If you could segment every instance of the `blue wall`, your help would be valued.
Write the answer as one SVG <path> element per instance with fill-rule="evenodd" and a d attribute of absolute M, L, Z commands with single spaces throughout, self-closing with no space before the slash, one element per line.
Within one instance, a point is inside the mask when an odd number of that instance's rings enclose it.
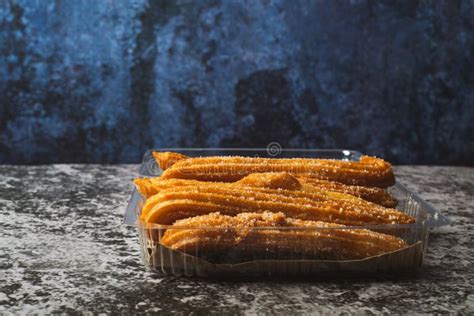
<path fill-rule="evenodd" d="M 284 147 L 325 148 L 349 148 L 384 157 L 398 163 L 459 164 L 472 165 L 474 154 L 474 1 L 255 1 L 120 1 L 116 0 L 90 1 L 0 1 L 0 163 L 93 162 L 138 162 L 146 148 L 167 146 L 172 147 L 264 147 L 271 142 L 278 142 Z"/>

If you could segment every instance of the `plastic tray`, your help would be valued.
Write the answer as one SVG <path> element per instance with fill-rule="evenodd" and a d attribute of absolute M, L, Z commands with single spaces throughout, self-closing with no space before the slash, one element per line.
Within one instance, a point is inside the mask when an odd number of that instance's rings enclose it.
<path fill-rule="evenodd" d="M 399 201 L 396 208 L 415 217 L 416 222 L 412 224 L 394 225 L 372 225 L 343 228 L 347 229 L 359 229 L 363 228 L 395 235 L 403 239 L 410 247 L 401 251 L 361 260 L 341 261 L 316 260 L 294 253 L 287 253 L 279 255 L 274 253 L 266 255 L 265 251 L 257 253 L 253 256 L 241 258 L 229 251 L 224 257 L 215 259 L 202 258 L 198 249 L 194 249 L 193 255 L 186 254 L 171 250 L 160 244 L 160 238 L 170 226 L 153 224 L 145 225 L 138 220 L 144 200 L 135 188 L 125 214 L 125 224 L 136 226 L 139 233 L 142 255 L 145 266 L 149 269 L 171 275 L 200 276 L 251 276 L 274 275 L 282 276 L 295 275 L 303 276 L 310 275 L 320 275 L 321 273 L 366 272 L 413 270 L 420 266 L 427 248 L 430 228 L 447 225 L 450 221 L 417 195 L 398 182 L 387 190 Z M 170 151 L 179 152 L 189 156 L 233 155 L 281 158 L 286 157 L 328 158 L 355 161 L 359 160 L 362 154 L 356 151 L 348 150 L 307 150 L 297 149 L 273 151 L 266 149 L 191 149 L 167 148 L 156 151 Z M 151 156 L 152 149 L 145 153 L 138 176 L 159 176 L 162 171 Z M 316 230 L 323 230 L 328 228 L 314 227 L 303 229 Z M 269 228 L 258 228 L 264 230 Z"/>

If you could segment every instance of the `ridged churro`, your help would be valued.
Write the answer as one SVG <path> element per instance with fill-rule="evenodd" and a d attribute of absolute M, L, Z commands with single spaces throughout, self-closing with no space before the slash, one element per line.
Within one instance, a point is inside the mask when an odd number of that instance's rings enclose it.
<path fill-rule="evenodd" d="M 243 178 L 236 182 L 231 183 L 223 182 L 209 182 L 185 179 L 164 179 L 160 177 L 146 178 L 137 178 L 133 180 L 140 194 L 147 198 L 152 196 L 158 193 L 162 190 L 179 186 L 198 186 L 203 185 L 205 186 L 210 184 L 228 187 L 258 187 L 274 189 L 285 189 L 290 190 L 303 188 L 302 186 L 296 178 L 286 173 L 261 173 L 257 174 L 252 174 Z"/>
<path fill-rule="evenodd" d="M 304 177 L 298 177 L 299 181 L 305 184 L 321 189 L 349 194 L 363 199 L 367 201 L 381 205 L 385 207 L 391 208 L 395 207 L 399 202 L 394 198 L 385 190 L 380 188 L 374 187 L 368 187 L 353 185 L 348 185 L 337 182 L 332 181 L 320 180 L 312 178 Z"/>
<path fill-rule="evenodd" d="M 260 173 L 247 176 L 236 182 L 231 183 L 223 182 L 207 182 L 195 180 L 181 179 L 164 179 L 160 177 L 146 178 L 137 178 L 133 180 L 139 192 L 146 198 L 150 197 L 156 194 L 161 190 L 173 187 L 182 186 L 194 186 L 214 184 L 215 185 L 237 187 L 243 187 L 247 186 L 252 187 L 258 187 L 274 189 L 285 189 L 290 190 L 303 188 L 302 186 L 296 178 L 286 173 Z"/>
<path fill-rule="evenodd" d="M 320 180 L 309 178 L 299 177 L 298 179 L 286 173 L 258 173 L 249 175 L 234 183 L 220 183 L 220 185 L 248 186 L 272 188 L 278 189 L 278 188 L 291 190 L 294 189 L 302 189 L 308 191 L 315 189 L 338 192 L 349 194 L 386 207 L 395 207 L 398 202 L 384 190 L 379 188 L 372 188 L 347 185 L 335 182 Z M 157 193 L 161 190 L 174 186 L 193 186 L 201 184 L 202 181 L 182 179 L 163 179 L 159 176 L 154 178 L 137 178 L 134 181 L 140 193 L 147 198 Z"/>
<path fill-rule="evenodd" d="M 363 229 L 344 229 L 344 225 L 322 222 L 310 221 L 288 218 L 282 213 L 263 212 L 258 214 L 254 213 L 241 213 L 234 217 L 216 213 L 179 220 L 174 225 L 176 229 L 171 228 L 166 230 L 161 240 L 161 244 L 172 249 L 207 258 L 224 257 L 224 261 L 228 262 L 236 259 L 240 261 L 244 259 L 252 260 L 265 259 L 300 259 L 345 260 L 361 259 L 382 254 L 400 249 L 406 246 L 404 241 L 396 237 Z"/>
<path fill-rule="evenodd" d="M 173 187 L 180 186 L 195 186 L 199 185 L 203 183 L 202 181 L 183 179 L 163 179 L 160 177 L 154 177 L 152 178 L 138 178 L 134 179 L 134 183 L 136 187 L 140 194 L 146 198 L 148 198 L 158 193 L 162 190 Z M 228 183 L 224 183 L 222 184 L 228 185 Z"/>
<path fill-rule="evenodd" d="M 163 170 L 162 178 L 166 179 L 175 178 L 208 181 L 233 182 L 253 173 L 274 172 L 286 172 L 297 176 L 301 176 L 323 180 L 335 181 L 346 184 L 352 185 L 371 186 L 383 188 L 389 187 L 395 183 L 393 172 L 390 163 L 378 158 L 366 156 L 362 156 L 360 161 L 348 161 L 325 159 L 295 158 L 261 158 L 226 156 L 200 157 L 194 158 L 175 153 L 163 152 L 153 152 L 153 156 Z"/>
<path fill-rule="evenodd" d="M 152 152 L 152 154 L 158 164 L 162 170 L 165 170 L 172 166 L 176 162 L 181 160 L 188 159 L 189 158 L 185 155 L 179 153 L 173 152 Z"/>
<path fill-rule="evenodd" d="M 287 173 L 255 173 L 247 176 L 236 182 L 236 184 L 250 186 L 257 186 L 270 188 L 295 189 L 301 189 L 307 191 L 311 191 L 315 189 L 319 191 L 323 190 L 343 193 L 355 196 L 380 205 L 391 208 L 396 206 L 398 201 L 395 199 L 383 189 L 372 187 L 367 187 L 351 185 L 347 185 L 332 181 L 321 180 L 305 177 L 300 177 L 296 178 Z"/>
<path fill-rule="evenodd" d="M 302 185 L 290 175 L 276 175 L 268 174 L 267 186 L 258 184 L 259 177 L 251 176 L 239 182 L 231 184 L 198 181 L 194 181 L 190 184 L 183 180 L 175 179 L 166 183 L 153 195 L 147 199 L 142 209 L 141 218 L 144 222 L 169 225 L 180 219 L 217 212 L 226 215 L 234 216 L 240 213 L 247 212 L 262 213 L 266 211 L 277 212 L 283 212 L 287 217 L 308 220 L 331 222 L 348 225 L 409 223 L 414 222 L 414 218 L 395 209 L 386 208 L 347 194 L 319 189 L 317 187 Z M 141 191 L 156 190 L 153 184 L 149 186 L 145 185 Z"/>

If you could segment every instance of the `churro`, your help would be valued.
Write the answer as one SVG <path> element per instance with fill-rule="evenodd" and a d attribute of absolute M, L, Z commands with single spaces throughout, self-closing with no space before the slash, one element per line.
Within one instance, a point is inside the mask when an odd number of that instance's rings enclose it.
<path fill-rule="evenodd" d="M 392 208 L 396 206 L 398 201 L 395 199 L 383 189 L 372 187 L 367 187 L 351 185 L 346 185 L 338 182 L 322 180 L 306 177 L 300 177 L 296 178 L 287 173 L 255 173 L 247 176 L 236 182 L 238 185 L 257 186 L 270 188 L 295 189 L 301 189 L 307 191 L 311 191 L 315 189 L 318 191 L 330 191 L 344 193 L 358 197 L 370 202 L 378 204 L 382 206 Z"/>
<path fill-rule="evenodd" d="M 258 173 L 249 175 L 234 183 L 220 183 L 220 185 L 248 186 L 272 188 L 276 189 L 280 188 L 289 190 L 296 189 L 302 189 L 308 191 L 315 189 L 320 190 L 331 191 L 349 194 L 380 205 L 386 207 L 395 207 L 398 201 L 392 197 L 383 189 L 347 185 L 335 182 L 302 177 L 296 178 L 286 173 Z M 147 198 L 157 193 L 161 190 L 174 186 L 194 186 L 202 184 L 202 181 L 182 179 L 163 179 L 159 176 L 154 178 L 137 178 L 134 181 L 138 190 L 143 196 Z"/>
<path fill-rule="evenodd" d="M 343 193 L 349 194 L 363 199 L 370 202 L 386 207 L 391 208 L 395 207 L 399 202 L 393 197 L 384 189 L 379 188 L 375 187 L 366 187 L 362 186 L 352 185 L 343 184 L 338 182 L 322 180 L 306 177 L 298 177 L 298 180 L 302 183 L 321 189 Z"/>
<path fill-rule="evenodd" d="M 310 221 L 288 218 L 282 213 L 263 212 L 258 214 L 254 213 L 241 213 L 234 217 L 216 213 L 179 220 L 171 228 L 166 230 L 161 239 L 161 244 L 172 249 L 203 257 L 207 259 L 220 258 L 227 262 L 234 260 L 283 259 L 301 258 L 327 260 L 348 260 L 361 259 L 403 249 L 406 245 L 402 239 L 392 236 L 363 229 L 344 229 L 344 225 L 315 221 Z"/>
<path fill-rule="evenodd" d="M 325 159 L 295 158 L 261 158 L 226 156 L 219 156 L 191 158 L 177 153 L 161 152 L 153 152 L 153 156 L 163 170 L 162 178 L 167 179 L 173 178 L 190 179 L 205 181 L 234 182 L 252 173 L 275 172 L 286 172 L 297 176 L 301 176 L 323 180 L 335 181 L 346 184 L 353 185 L 370 186 L 384 188 L 391 186 L 395 183 L 393 172 L 390 163 L 378 158 L 366 156 L 362 156 L 360 161 L 348 161 Z"/>
<path fill-rule="evenodd" d="M 247 176 L 236 182 L 231 183 L 223 182 L 211 182 L 215 185 L 225 186 L 242 187 L 248 186 L 253 187 L 261 187 L 275 189 L 285 189 L 289 190 L 302 188 L 302 186 L 296 178 L 286 173 L 260 173 Z M 160 177 L 154 177 L 150 178 L 137 178 L 133 180 L 140 194 L 147 198 L 156 194 L 160 191 L 171 187 L 182 186 L 192 186 L 207 185 L 211 183 L 197 180 L 179 179 L 164 179 Z"/>
<path fill-rule="evenodd" d="M 141 218 L 144 222 L 169 225 L 180 219 L 217 212 L 226 215 L 234 216 L 240 213 L 247 212 L 261 213 L 266 211 L 277 212 L 283 212 L 287 217 L 308 220 L 331 222 L 348 225 L 389 224 L 414 222 L 414 218 L 395 209 L 386 208 L 351 195 L 321 189 L 308 185 L 301 184 L 290 175 L 274 175 L 268 174 L 267 185 L 258 184 L 258 177 L 252 176 L 232 184 L 198 181 L 194 181 L 190 184 L 183 180 L 175 179 L 166 183 L 161 183 L 162 187 L 153 195 L 147 199 L 142 209 Z M 141 191 L 154 190 L 151 184 L 152 189 L 146 188 Z M 252 186 L 252 177 L 255 186 Z M 284 180 L 278 178 L 283 176 Z"/>

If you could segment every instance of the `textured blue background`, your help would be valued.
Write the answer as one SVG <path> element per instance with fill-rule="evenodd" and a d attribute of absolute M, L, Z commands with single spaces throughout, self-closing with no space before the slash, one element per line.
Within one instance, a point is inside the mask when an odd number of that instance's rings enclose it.
<path fill-rule="evenodd" d="M 0 163 L 90 162 L 138 162 L 145 149 L 152 147 L 213 147 L 264 146 L 275 141 L 286 147 L 321 148 L 349 148 L 384 157 L 398 163 L 474 164 L 474 1 L 222 1 L 114 1 L 12 1 L 0 0 Z"/>

